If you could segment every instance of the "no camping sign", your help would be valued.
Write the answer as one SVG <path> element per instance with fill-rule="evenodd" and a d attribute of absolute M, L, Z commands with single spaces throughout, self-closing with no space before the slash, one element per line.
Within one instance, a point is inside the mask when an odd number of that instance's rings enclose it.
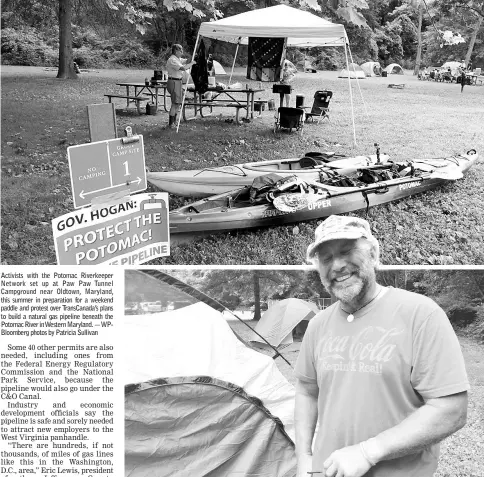
<path fill-rule="evenodd" d="M 169 239 L 168 193 L 157 193 L 155 194 L 138 194 L 121 203 L 105 204 L 95 207 L 89 207 L 64 215 L 53 220 L 52 224 L 57 260 L 58 265 L 93 265 L 102 264 L 125 265 L 135 265 L 144 263 L 149 260 L 170 254 Z"/>

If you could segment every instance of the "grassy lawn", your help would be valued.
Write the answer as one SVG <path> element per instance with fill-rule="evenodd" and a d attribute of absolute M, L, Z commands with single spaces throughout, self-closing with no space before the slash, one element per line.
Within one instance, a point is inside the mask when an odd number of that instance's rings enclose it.
<path fill-rule="evenodd" d="M 479 477 L 484 475 L 484 423 L 482 417 L 484 413 L 484 347 L 473 340 L 460 336 L 459 338 L 471 387 L 469 394 L 468 419 L 465 427 L 442 442 L 439 464 L 435 477 Z M 295 379 L 292 371 L 298 356 L 301 342 L 295 342 L 288 347 L 282 350 L 282 353 L 292 366 L 287 365 L 279 356 L 275 361 L 279 369 L 289 382 L 295 385 Z M 250 330 L 243 324 L 237 321 L 230 321 L 230 326 L 246 340 L 250 337 Z M 247 321 L 254 328 L 257 322 Z"/>
<path fill-rule="evenodd" d="M 163 128 L 168 119 L 164 111 L 155 116 L 138 115 L 134 106 L 126 112 L 123 100 L 118 100 L 118 129 L 121 136 L 127 124 L 145 137 L 146 164 L 152 171 L 188 169 L 253 161 L 302 156 L 304 152 L 333 150 L 350 155 L 373 153 L 375 141 L 381 145 L 382 151 L 399 160 L 436 157 L 463 152 L 473 148 L 484 155 L 484 86 L 466 86 L 461 95 L 459 85 L 419 81 L 411 75 L 366 79 L 360 82 L 364 103 L 354 80 L 352 84 L 356 115 L 357 146 L 353 147 L 347 79 L 338 79 L 336 71 L 313 74 L 299 73 L 294 81 L 293 106 L 296 94 L 305 94 L 306 104 L 312 104 L 313 93 L 319 89 L 330 89 L 334 92 L 330 122 L 306 125 L 303 136 L 285 133 L 272 134 L 273 114 L 267 111 L 250 123 L 238 126 L 224 122 L 231 110 L 216 111 L 214 116 L 181 124 L 179 134 Z M 73 210 L 66 154 L 67 146 L 89 142 L 86 105 L 103 102 L 104 93 L 120 91 L 115 83 L 129 80 L 142 81 L 154 72 L 135 70 L 101 70 L 82 73 L 78 81 L 62 81 L 55 79 L 56 71 L 41 68 L 3 66 L 2 74 L 2 264 L 55 264 L 51 225 L 52 219 Z M 484 211 L 482 206 L 483 158 L 464 179 L 414 197 L 369 209 L 369 220 L 382 245 L 382 262 L 389 265 L 484 264 Z M 294 225 L 222 234 L 173 248 L 171 257 L 150 262 L 160 264 L 303 264 L 305 251 L 319 220 Z M 232 80 L 246 83 L 242 69 L 238 69 Z M 182 198 L 170 197 L 170 208 L 183 204 Z M 259 97 L 266 99 L 274 98 L 269 86 Z M 405 83 L 405 89 L 388 88 L 389 83 Z M 229 77 L 223 76 L 217 80 L 227 82 Z M 363 218 L 365 211 L 353 213 Z"/>

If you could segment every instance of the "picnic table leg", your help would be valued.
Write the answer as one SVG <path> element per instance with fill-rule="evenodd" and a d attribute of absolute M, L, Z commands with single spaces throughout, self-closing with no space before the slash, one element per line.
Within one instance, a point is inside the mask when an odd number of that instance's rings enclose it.
<path fill-rule="evenodd" d="M 254 106 L 255 92 L 252 92 L 251 97 L 251 109 L 250 107 L 251 115 L 251 119 L 255 118 L 254 117 Z"/>
<path fill-rule="evenodd" d="M 130 96 L 129 91 L 129 86 L 126 86 L 126 96 L 128 97 Z M 129 98 L 127 98 L 127 109 L 129 106 L 129 102 L 130 102 Z"/>
<path fill-rule="evenodd" d="M 159 88 L 155 87 L 155 103 L 156 109 L 155 109 L 157 112 L 158 108 L 158 89 Z"/>
<path fill-rule="evenodd" d="M 134 90 L 134 95 L 135 97 L 139 95 L 140 93 L 141 95 L 142 88 L 138 93 L 138 89 L 135 85 Z M 138 109 L 138 111 L 141 115 L 140 108 L 139 110 L 140 106 L 139 100 L 138 102 L 137 100 L 136 105 Z"/>
<path fill-rule="evenodd" d="M 164 86 L 163 89 L 163 105 L 165 112 L 169 112 L 168 111 L 166 103 L 166 86 Z"/>

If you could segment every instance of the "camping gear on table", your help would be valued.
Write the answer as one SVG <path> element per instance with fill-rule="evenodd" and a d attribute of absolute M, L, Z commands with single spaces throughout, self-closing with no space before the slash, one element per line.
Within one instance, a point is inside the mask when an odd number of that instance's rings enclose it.
<path fill-rule="evenodd" d="M 170 237 L 175 240 L 198 233 L 212 233 L 240 229 L 280 225 L 326 217 L 331 215 L 345 213 L 389 202 L 432 189 L 446 181 L 459 179 L 476 162 L 478 155 L 474 149 L 465 154 L 435 159 L 423 159 L 405 163 L 390 163 L 366 167 L 346 175 L 317 182 L 309 182 L 309 191 L 301 193 L 299 184 L 297 192 L 293 193 L 284 190 L 280 194 L 277 190 L 266 192 L 266 197 L 274 199 L 254 205 L 250 199 L 250 186 L 200 200 L 174 210 L 170 211 Z M 376 174 L 378 180 L 371 183 L 362 182 L 362 170 L 367 170 L 366 178 Z"/>
<path fill-rule="evenodd" d="M 157 189 L 178 195 L 197 198 L 205 197 L 230 191 L 243 186 L 252 184 L 254 177 L 275 172 L 282 176 L 295 174 L 307 181 L 319 180 L 321 170 L 340 169 L 342 173 L 348 172 L 356 168 L 370 165 L 378 162 L 378 155 L 347 157 L 330 152 L 326 153 L 322 152 L 314 153 L 308 152 L 301 158 L 294 158 L 282 160 L 274 160 L 207 168 L 203 169 L 165 172 L 147 172 L 147 181 Z M 381 163 L 387 161 L 390 156 L 382 154 L 380 158 Z"/>
<path fill-rule="evenodd" d="M 219 310 L 197 299 L 195 294 L 185 306 L 170 311 L 125 316 L 123 320 L 124 353 L 125 411 L 125 477 L 165 477 L 179 475 L 222 477 L 229 475 L 263 475 L 272 477 L 284 477 L 296 474 L 296 461 L 293 440 L 294 388 L 279 371 L 273 359 L 250 348 L 236 336 Z M 127 283 L 141 277 L 138 288 L 143 295 L 151 293 L 150 282 L 160 283 L 158 296 L 165 301 L 170 294 L 173 277 L 156 270 L 128 270 Z M 183 295 L 185 288 L 176 290 Z"/>
<path fill-rule="evenodd" d="M 320 91 L 316 91 L 314 95 L 314 99 L 312 107 L 310 112 L 306 114 L 306 121 L 312 120 L 316 119 L 319 122 L 326 118 L 329 120 L 329 105 L 333 95 L 333 92 L 328 90 L 322 90 Z"/>
<path fill-rule="evenodd" d="M 298 134 L 302 134 L 304 123 L 304 110 L 301 108 L 279 107 L 277 111 L 277 115 L 275 116 L 274 133 L 281 129 L 288 129 L 291 133 L 293 128 L 300 133 Z"/>

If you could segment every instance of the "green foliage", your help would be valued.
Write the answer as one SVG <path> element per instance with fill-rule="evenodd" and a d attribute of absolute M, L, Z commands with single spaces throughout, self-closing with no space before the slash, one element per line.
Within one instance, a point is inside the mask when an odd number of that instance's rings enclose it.
<path fill-rule="evenodd" d="M 115 40 L 104 43 L 103 48 L 105 50 L 112 50 L 112 63 L 117 66 L 128 67 L 151 67 L 155 61 L 151 52 L 138 40 L 137 40 L 127 35 L 115 39 Z"/>
<path fill-rule="evenodd" d="M 57 63 L 58 51 L 48 44 L 42 33 L 31 27 L 21 27 L 20 29 L 6 28 L 2 29 L 1 42 L 2 64 L 11 64 L 35 66 L 53 66 Z"/>
<path fill-rule="evenodd" d="M 445 310 L 451 322 L 455 328 L 462 330 L 474 337 L 484 340 L 484 272 L 480 270 L 443 270 L 436 272 L 428 270 L 413 273 L 410 281 L 415 291 L 431 297 Z"/>
<path fill-rule="evenodd" d="M 156 66 L 156 60 L 153 54 L 139 39 L 128 34 L 120 35 L 106 41 L 92 29 L 76 27 L 73 30 L 73 59 L 82 68 L 116 68 L 120 67 L 149 68 Z M 23 27 L 19 29 L 7 28 L 2 29 L 1 48 L 3 64 L 13 64 L 29 66 L 56 66 L 58 62 L 58 38 L 47 37 L 45 33 L 30 27 Z"/>
<path fill-rule="evenodd" d="M 319 279 L 317 272 L 268 270 L 259 269 L 255 270 L 224 270 L 220 269 L 203 271 L 203 277 L 198 273 L 191 271 L 186 272 L 175 270 L 169 273 L 202 291 L 211 297 L 219 301 L 232 310 L 239 306 L 248 307 L 255 305 L 256 296 L 255 283 L 258 282 L 260 303 L 262 310 L 269 299 L 280 300 L 291 297 L 297 297 L 308 300 L 322 296 L 329 296 L 324 290 Z"/>
<path fill-rule="evenodd" d="M 447 61 L 460 61 L 465 58 L 468 46 L 469 40 L 472 34 L 475 23 L 475 19 L 466 17 L 456 16 L 452 19 L 441 18 L 439 25 L 439 30 L 448 30 L 459 31 L 467 42 L 453 45 L 444 45 L 441 47 L 442 42 L 440 36 L 433 28 L 428 30 L 423 34 L 424 48 L 424 64 L 429 66 L 432 65 L 440 65 Z M 474 64 L 484 64 L 484 28 L 481 28 L 477 36 L 471 59 Z"/>
<path fill-rule="evenodd" d="M 341 48 L 331 47 L 326 48 L 314 48 L 310 51 L 312 59 L 312 65 L 320 70 L 337 70 L 342 68 L 345 63 L 345 58 L 344 53 Z"/>
<path fill-rule="evenodd" d="M 375 40 L 378 47 L 378 53 L 380 62 L 385 65 L 394 62 L 400 63 L 403 58 L 403 52 L 402 41 L 400 35 L 401 29 L 399 25 L 391 23 L 384 26 L 382 29 L 376 30 L 375 35 Z"/>
<path fill-rule="evenodd" d="M 376 42 L 376 38 L 374 33 L 371 29 L 360 27 L 350 24 L 345 24 L 345 28 L 348 36 L 353 57 L 353 61 L 360 64 L 370 60 L 378 59 L 378 46 Z"/>

